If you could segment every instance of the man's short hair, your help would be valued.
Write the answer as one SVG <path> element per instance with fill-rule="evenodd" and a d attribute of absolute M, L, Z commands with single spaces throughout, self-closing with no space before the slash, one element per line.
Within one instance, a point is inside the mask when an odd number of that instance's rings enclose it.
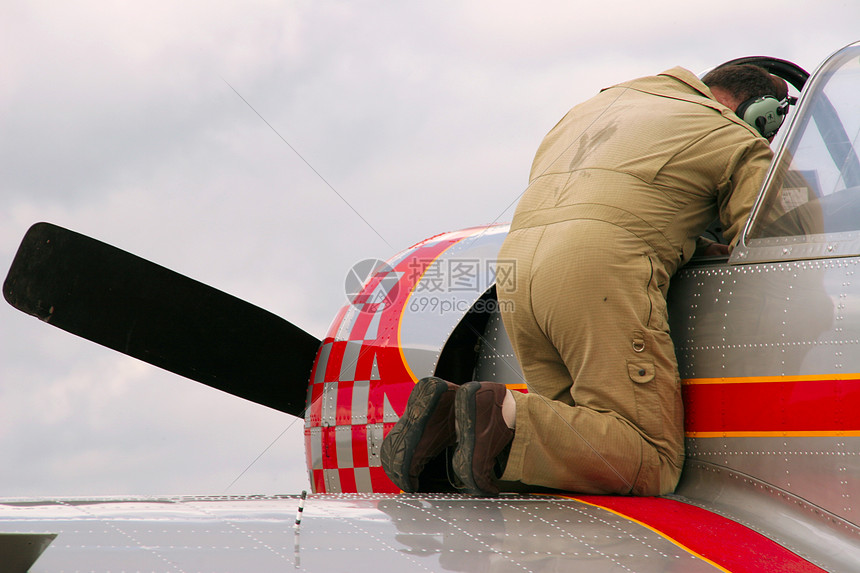
<path fill-rule="evenodd" d="M 710 88 L 717 87 L 727 91 L 741 102 L 754 98 L 766 96 L 773 96 L 780 100 L 784 99 L 787 95 L 787 87 L 784 81 L 773 76 L 761 67 L 749 64 L 727 64 L 718 67 L 709 72 L 702 78 L 702 82 Z"/>

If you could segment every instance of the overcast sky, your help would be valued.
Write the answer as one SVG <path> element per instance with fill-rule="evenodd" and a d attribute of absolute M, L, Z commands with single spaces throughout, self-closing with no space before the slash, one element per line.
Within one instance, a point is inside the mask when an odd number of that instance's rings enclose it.
<path fill-rule="evenodd" d="M 571 106 L 608 85 L 680 65 L 699 72 L 730 58 L 767 54 L 795 61 L 811 72 L 825 56 L 860 37 L 860 5 L 855 0 L 723 2 L 542 1 L 511 3 L 471 0 L 426 2 L 225 0 L 220 1 L 82 2 L 3 0 L 0 6 L 0 269 L 4 277 L 26 228 L 36 221 L 49 221 L 98 238 L 261 306 L 321 338 L 344 299 L 344 280 L 349 267 L 364 258 L 384 258 L 438 232 L 509 219 L 541 138 Z M 219 493 L 293 493 L 308 487 L 300 420 L 202 386 L 61 332 L 4 304 L 0 308 L 0 496 Z M 273 442 L 255 465 L 243 471 Z"/>

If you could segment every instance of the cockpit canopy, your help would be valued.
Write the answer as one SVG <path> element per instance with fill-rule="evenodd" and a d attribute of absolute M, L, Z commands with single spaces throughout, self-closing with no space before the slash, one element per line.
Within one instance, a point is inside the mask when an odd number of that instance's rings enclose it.
<path fill-rule="evenodd" d="M 765 190 L 756 207 L 742 245 L 737 250 L 731 262 L 743 262 L 860 255 L 860 163 L 857 150 L 860 138 L 860 42 L 839 52 L 825 62 L 806 87 L 784 143 L 765 184 Z"/>

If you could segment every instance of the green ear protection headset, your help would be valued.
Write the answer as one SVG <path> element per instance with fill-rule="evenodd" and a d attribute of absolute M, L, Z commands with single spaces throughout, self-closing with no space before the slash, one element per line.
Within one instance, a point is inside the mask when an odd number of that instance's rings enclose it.
<path fill-rule="evenodd" d="M 787 98 L 780 100 L 773 96 L 762 96 L 747 100 L 738 106 L 736 114 L 747 123 L 755 128 L 763 137 L 768 138 L 774 136 L 784 121 L 794 98 Z"/>

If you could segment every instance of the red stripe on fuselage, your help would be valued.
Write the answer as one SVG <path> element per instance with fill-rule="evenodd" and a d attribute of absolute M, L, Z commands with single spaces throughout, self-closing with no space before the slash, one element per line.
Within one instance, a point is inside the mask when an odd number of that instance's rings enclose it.
<path fill-rule="evenodd" d="M 572 498 L 607 510 L 635 521 L 651 529 L 684 549 L 731 573 L 820 573 L 824 571 L 768 538 L 738 523 L 701 508 L 667 498 L 607 496 L 577 496 Z"/>
<path fill-rule="evenodd" d="M 710 437 L 716 435 L 750 436 L 795 435 L 823 436 L 860 435 L 860 378 L 825 376 L 819 377 L 792 377 L 707 379 L 685 380 L 683 388 L 687 435 L 693 437 Z"/>

